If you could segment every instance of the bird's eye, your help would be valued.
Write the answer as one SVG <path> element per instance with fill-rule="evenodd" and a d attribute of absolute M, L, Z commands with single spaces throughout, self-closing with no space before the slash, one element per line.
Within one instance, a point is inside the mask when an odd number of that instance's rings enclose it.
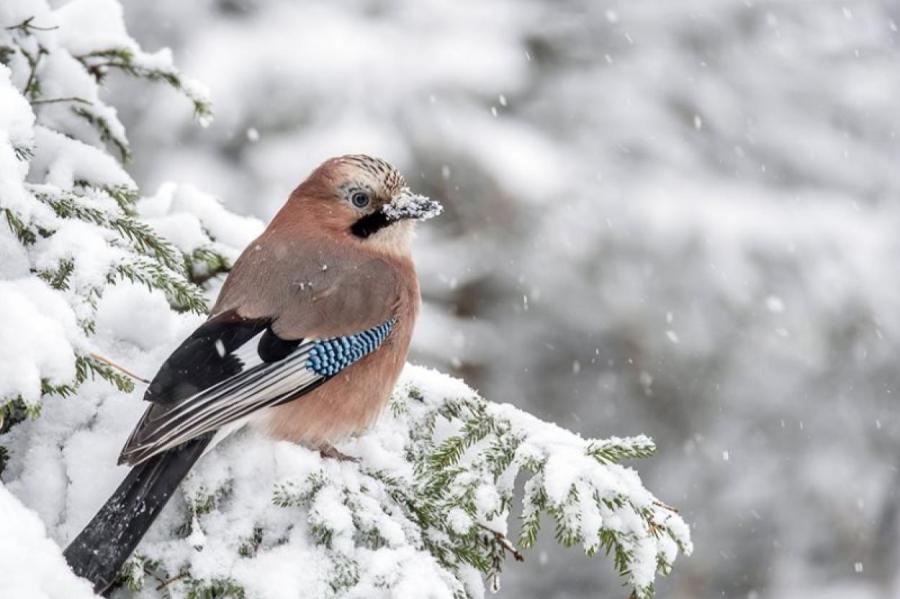
<path fill-rule="evenodd" d="M 370 198 L 368 194 L 364 192 L 355 192 L 351 197 L 351 201 L 354 206 L 358 208 L 363 208 L 367 206 L 370 202 Z"/>

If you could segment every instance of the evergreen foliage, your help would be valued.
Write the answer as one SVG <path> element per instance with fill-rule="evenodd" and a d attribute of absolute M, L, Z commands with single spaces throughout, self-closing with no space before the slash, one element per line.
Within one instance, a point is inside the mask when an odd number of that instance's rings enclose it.
<path fill-rule="evenodd" d="M 129 376 L 93 354 L 88 338 L 95 330 L 93 315 L 98 301 L 108 287 L 125 280 L 165 292 L 175 310 L 205 313 L 207 306 L 200 284 L 228 269 L 230 260 L 210 245 L 181 252 L 138 216 L 139 191 L 129 177 L 109 158 L 99 165 L 86 164 L 91 156 L 107 155 L 112 147 L 121 163 L 131 158 L 127 139 L 115 111 L 98 97 L 109 71 L 120 71 L 138 79 L 164 82 L 188 98 L 197 116 L 204 121 L 212 116 L 210 103 L 198 86 L 183 78 L 163 53 L 154 55 L 142 52 L 131 39 L 123 36 L 120 46 L 96 49 L 82 54 L 74 53 L 56 36 L 66 20 L 36 4 L 35 13 L 0 29 L 0 62 L 10 71 L 10 79 L 27 101 L 36 132 L 9 140 L 27 178 L 21 179 L 21 198 L 0 195 L 0 211 L 7 226 L 27 252 L 31 272 L 61 294 L 72 307 L 85 338 L 76 340 L 73 355 L 75 377 L 65 381 L 42 379 L 40 395 L 72 395 L 87 378 L 100 377 L 121 390 L 130 391 L 134 384 Z M 60 230 L 72 228 L 72 222 L 81 224 L 80 233 L 98 238 L 108 247 L 100 273 L 81 265 L 82 259 L 97 260 L 96 256 L 86 257 L 54 247 L 53 240 Z M 7 428 L 24 417 L 39 415 L 40 404 L 16 394 L 0 397 L 0 408 Z M 52 162 L 60 156 L 75 166 L 67 176 L 61 176 Z M 68 67 L 67 75 L 61 78 L 59 64 Z M 78 126 L 78 120 L 89 124 L 87 129 Z"/>
<path fill-rule="evenodd" d="M 184 519 L 178 535 L 188 544 L 208 535 L 228 544 L 238 541 L 241 560 L 261 560 L 288 540 L 296 523 L 305 523 L 305 534 L 326 552 L 331 567 L 328 582 L 331 597 L 358 595 L 367 555 L 382 550 L 401 552 L 406 546 L 429 553 L 435 562 L 441 586 L 460 599 L 482 596 L 483 588 L 471 585 L 471 571 L 485 578 L 492 589 L 499 589 L 501 571 L 508 560 L 528 560 L 524 552 L 535 544 L 543 520 L 554 524 L 556 541 L 565 546 L 580 545 L 587 556 L 607 555 L 635 598 L 653 597 L 655 574 L 668 574 L 678 553 L 692 552 L 689 530 L 675 509 L 657 500 L 642 487 L 636 473 L 619 462 L 651 456 L 656 448 L 647 436 L 588 441 L 506 405 L 492 404 L 458 383 L 443 384 L 449 391 L 423 390 L 431 373 L 418 371 L 396 390 L 379 428 L 400 431 L 404 438 L 397 457 L 410 468 L 404 472 L 371 466 L 365 461 L 335 465 L 331 459 L 320 460 L 302 476 L 276 480 L 270 489 L 272 505 L 289 513 L 278 526 L 254 524 L 248 536 L 236 539 L 208 526 L 246 501 L 233 495 L 233 475 L 186 485 Z M 239 597 L 248 592 L 238 581 L 205 577 L 201 568 L 154 553 L 152 577 L 188 594 L 213 589 Z M 147 558 L 140 555 L 125 569 L 123 581 L 130 587 L 140 587 Z M 518 539 L 509 537 L 510 519 L 518 520 Z M 523 498 L 521 513 L 512 513 L 517 492 Z M 267 520 L 264 513 L 233 515 Z M 399 582 L 383 581 L 386 589 Z"/>

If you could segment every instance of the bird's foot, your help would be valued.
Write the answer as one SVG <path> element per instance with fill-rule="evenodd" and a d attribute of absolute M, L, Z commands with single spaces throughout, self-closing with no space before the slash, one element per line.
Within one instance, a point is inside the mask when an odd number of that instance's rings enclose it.
<path fill-rule="evenodd" d="M 360 462 L 359 458 L 347 455 L 341 452 L 333 446 L 329 444 L 321 445 L 319 449 L 321 458 L 330 458 L 342 461 L 348 461 L 356 463 Z"/>

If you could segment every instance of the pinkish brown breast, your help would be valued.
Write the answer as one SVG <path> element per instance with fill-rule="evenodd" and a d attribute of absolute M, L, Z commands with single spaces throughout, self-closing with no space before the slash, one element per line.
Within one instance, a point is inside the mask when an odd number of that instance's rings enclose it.
<path fill-rule="evenodd" d="M 391 264 L 400 271 L 396 280 L 401 281 L 401 288 L 397 290 L 395 315 L 397 324 L 385 342 L 379 349 L 346 368 L 320 387 L 295 400 L 268 410 L 256 421 L 256 425 L 271 437 L 300 443 L 312 447 L 318 447 L 337 442 L 355 433 L 362 432 L 374 422 L 387 402 L 405 363 L 420 302 L 418 282 L 410 259 L 394 259 Z M 349 334 L 357 331 L 347 331 L 343 334 Z"/>

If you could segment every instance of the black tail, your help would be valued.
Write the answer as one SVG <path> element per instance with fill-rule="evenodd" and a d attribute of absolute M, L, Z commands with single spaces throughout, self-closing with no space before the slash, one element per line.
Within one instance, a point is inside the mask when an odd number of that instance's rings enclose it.
<path fill-rule="evenodd" d="M 211 436 L 206 436 L 192 440 L 182 445 L 152 457 L 134 467 L 115 492 L 84 529 L 65 550 L 64 556 L 76 574 L 91 581 L 95 592 L 105 595 L 117 581 L 118 572 L 154 521 L 188 471 L 201 455 L 208 444 Z"/>

